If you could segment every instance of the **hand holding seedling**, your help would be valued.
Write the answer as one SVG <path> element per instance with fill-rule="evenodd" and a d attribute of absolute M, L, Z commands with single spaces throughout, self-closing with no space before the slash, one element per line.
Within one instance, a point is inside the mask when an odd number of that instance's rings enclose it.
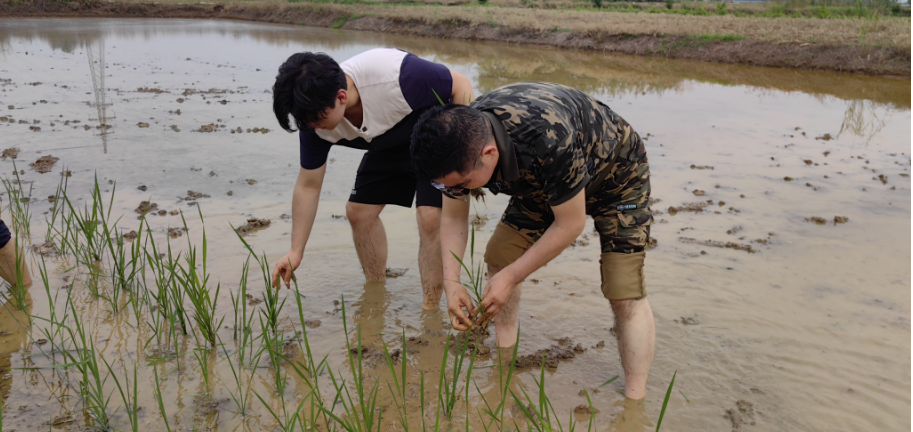
<path fill-rule="evenodd" d="M 284 281 L 287 288 L 290 288 L 290 281 L 293 280 L 297 281 L 293 271 L 298 268 L 302 259 L 302 255 L 294 251 L 290 251 L 281 259 L 277 262 L 272 275 L 272 286 L 278 289 L 281 289 L 280 278 Z"/>
<path fill-rule="evenodd" d="M 508 302 L 511 297 L 516 282 L 512 280 L 508 273 L 502 271 L 493 275 L 489 280 L 485 288 L 483 296 L 480 305 L 479 310 L 483 312 L 479 317 L 479 326 L 486 327 L 494 317 Z"/>
<path fill-rule="evenodd" d="M 466 289 L 460 287 L 448 291 L 447 298 L 448 311 L 452 327 L 456 330 L 461 331 L 468 331 L 472 325 L 472 320 L 475 314 L 476 309 L 470 296 Z"/>

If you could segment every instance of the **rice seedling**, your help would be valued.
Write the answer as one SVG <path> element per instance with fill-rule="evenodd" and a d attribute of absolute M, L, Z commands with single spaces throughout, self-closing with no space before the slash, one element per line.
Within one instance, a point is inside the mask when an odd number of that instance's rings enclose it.
<path fill-rule="evenodd" d="M 230 367 L 237 392 L 230 392 L 230 397 L 238 409 L 239 414 L 243 416 L 247 416 L 247 408 L 251 391 L 252 383 L 256 375 L 255 370 L 248 373 L 247 377 L 243 377 L 243 371 L 241 367 L 244 362 L 243 355 L 243 350 L 238 350 L 239 356 L 239 360 L 237 368 L 220 338 L 219 346 L 221 346 L 225 357 Z M 254 363 L 259 361 L 259 356 L 252 359 Z"/>
<path fill-rule="evenodd" d="M 250 259 L 249 255 L 242 268 L 242 273 L 240 278 L 238 294 L 236 297 L 234 291 L 229 291 L 234 313 L 233 338 L 235 341 L 240 343 L 240 346 L 246 346 L 252 334 L 251 325 L 252 316 L 249 317 L 247 311 L 247 287 Z"/>
<path fill-rule="evenodd" d="M 30 238 L 30 224 L 31 218 L 30 205 L 33 183 L 29 182 L 29 188 L 28 192 L 25 191 L 17 169 L 13 159 L 15 182 L 12 182 L 5 177 L 1 179 L 5 189 L 9 198 L 9 203 L 8 208 L 11 215 L 11 227 L 16 236 L 26 239 Z"/>
<path fill-rule="evenodd" d="M 105 395 L 104 389 L 108 376 L 102 377 L 96 349 L 91 337 L 81 320 L 73 302 L 68 301 L 72 314 L 73 326 L 66 326 L 70 340 L 74 345 L 73 349 L 62 351 L 69 361 L 68 366 L 73 366 L 79 371 L 82 377 L 79 390 L 84 410 L 90 419 L 95 423 L 95 427 L 104 431 L 113 431 L 107 411 L 111 395 Z"/>
<path fill-rule="evenodd" d="M 459 392 L 457 390 L 458 380 L 464 365 L 466 354 L 466 349 L 469 345 L 470 331 L 464 332 L 465 337 L 461 340 L 454 354 L 452 377 L 449 381 L 446 373 L 447 361 L 450 349 L 450 337 L 445 343 L 444 355 L 442 359 L 441 372 L 439 380 L 439 402 L 444 415 L 448 420 L 453 420 L 453 412 Z M 476 351 L 474 347 L 470 351 L 470 361 L 466 372 L 465 387 L 468 389 L 476 358 Z"/>
<path fill-rule="evenodd" d="M 533 406 L 534 402 L 522 387 L 519 388 L 524 397 L 525 401 L 520 398 L 513 390 L 508 389 L 513 399 L 518 407 L 530 424 L 531 428 L 539 432 L 563 431 L 564 427 L 558 419 L 554 407 L 545 392 L 545 363 L 543 360 L 540 370 L 540 378 L 533 378 L 538 388 L 538 396 Z M 572 431 L 576 425 L 573 416 L 573 411 L 570 415 L 569 427 Z"/>
<path fill-rule="evenodd" d="M 346 338 L 346 345 L 352 379 L 355 390 L 355 396 L 353 397 L 344 379 L 338 379 L 331 369 L 327 369 L 337 395 L 333 405 L 338 401 L 345 412 L 345 417 L 341 418 L 332 412 L 332 408 L 318 407 L 326 414 L 340 424 L 343 429 L 349 432 L 363 432 L 380 431 L 383 411 L 377 409 L 378 381 L 373 386 L 366 394 L 365 389 L 365 376 L 362 363 L 362 342 L 360 329 L 357 325 L 357 343 L 354 357 L 347 326 L 344 297 L 342 297 L 342 312 L 344 333 Z"/>
<path fill-rule="evenodd" d="M 659 432 L 668 404 L 670 397 L 674 384 L 675 378 L 677 374 L 677 369 L 674 373 L 666 392 L 663 404 L 661 410 L 660 414 L 657 421 L 656 432 Z"/>
<path fill-rule="evenodd" d="M 104 362 L 108 369 L 110 375 L 113 379 L 126 409 L 128 420 L 130 424 L 132 432 L 139 432 L 140 426 L 138 416 L 139 409 L 138 402 L 138 391 L 137 368 L 136 362 L 133 365 L 133 384 L 131 389 L 130 377 L 126 375 L 124 384 L 123 386 L 109 363 L 103 359 Z"/>
<path fill-rule="evenodd" d="M 499 393 L 500 397 L 499 403 L 493 409 L 477 386 L 476 385 L 477 392 L 480 396 L 485 407 L 484 409 L 479 408 L 478 411 L 481 418 L 484 413 L 490 420 L 486 426 L 483 419 L 483 425 L 487 431 L 495 423 L 497 423 L 497 430 L 502 430 L 504 427 L 504 409 L 509 393 L 509 385 L 513 376 L 518 351 L 519 339 L 520 334 L 518 329 L 517 337 L 518 343 L 514 344 L 511 360 L 507 363 L 507 370 L 505 374 L 505 364 L 501 356 L 501 350 L 497 349 L 498 358 Z"/>
<path fill-rule="evenodd" d="M 168 417 L 165 409 L 164 402 L 161 389 L 161 382 L 158 373 L 158 367 L 155 365 L 153 365 L 154 379 L 155 387 L 153 388 L 155 400 L 156 400 L 160 413 L 165 424 L 166 431 L 171 432 L 170 425 L 168 421 Z"/>
<path fill-rule="evenodd" d="M 304 311 L 302 301 L 304 297 L 300 292 L 297 281 L 293 280 L 295 287 L 296 296 L 295 296 L 301 331 L 296 333 L 295 337 L 304 361 L 293 361 L 288 358 L 284 358 L 294 371 L 310 388 L 310 418 L 312 427 L 317 423 L 318 415 L 322 415 L 324 424 L 331 425 L 331 419 L 322 408 L 326 405 L 319 387 L 319 378 L 323 369 L 327 367 L 327 355 L 319 362 L 315 361 L 310 345 L 305 324 Z M 302 428 L 306 427 L 305 420 L 301 421 Z"/>
<path fill-rule="evenodd" d="M 216 322 L 215 312 L 221 286 L 217 284 L 215 291 L 211 294 L 208 286 L 209 278 L 207 271 L 207 240 L 202 213 L 198 206 L 202 233 L 202 248 L 201 257 L 202 275 L 197 273 L 198 264 L 196 247 L 192 243 L 188 234 L 188 247 L 185 257 L 186 267 L 178 265 L 174 267 L 180 272 L 176 274 L 177 285 L 181 286 L 191 302 L 193 312 L 192 317 L 198 329 L 211 348 L 215 348 L 217 332 L 225 318 Z M 185 231 L 189 232 L 186 221 L 181 213 Z"/>
<path fill-rule="evenodd" d="M 62 200 L 63 196 L 65 196 L 68 183 L 68 176 L 61 176 L 53 198 L 52 206 L 46 219 L 47 229 L 45 235 L 45 242 L 53 244 L 55 239 L 59 236 L 59 231 L 54 228 L 58 217 L 61 217 L 61 213 L 64 208 Z"/>
<path fill-rule="evenodd" d="M 280 303 L 278 290 L 272 289 L 270 277 L 270 268 L 265 253 L 259 258 L 250 245 L 232 225 L 231 226 L 237 236 L 257 262 L 260 267 L 265 289 L 262 295 L 263 301 L 263 307 L 261 310 L 261 314 L 265 319 L 269 329 L 273 335 L 278 334 L 278 326 L 281 315 L 281 311 L 287 299 L 283 299 Z"/>
<path fill-rule="evenodd" d="M 204 348 L 197 348 L 193 350 L 193 354 L 200 367 L 204 386 L 202 394 L 207 396 L 211 390 L 210 375 L 211 377 L 210 363 L 209 361 L 210 351 Z"/>
<path fill-rule="evenodd" d="M 285 394 L 288 382 L 287 372 L 281 366 L 281 362 L 284 357 L 282 351 L 284 344 L 279 337 L 264 335 L 263 341 L 264 341 L 273 371 L 275 389 L 279 398 L 280 411 L 276 412 L 258 392 L 254 392 L 255 396 L 259 399 L 278 425 L 280 430 L 287 432 L 296 430 L 295 426 L 300 422 L 300 413 L 305 403 L 311 397 L 313 390 L 304 397 L 301 400 L 294 412 L 290 413 L 286 407 Z"/>
<path fill-rule="evenodd" d="M 407 366 L 407 350 L 405 332 L 405 328 L 402 329 L 402 346 L 400 362 L 401 362 L 401 374 L 397 375 L 395 369 L 393 359 L 385 342 L 381 339 L 383 345 L 386 362 L 390 370 L 394 382 L 392 386 L 388 380 L 387 384 L 392 396 L 400 418 L 400 423 L 405 432 L 409 430 L 406 402 L 406 386 L 407 378 L 406 374 Z"/>
<path fill-rule="evenodd" d="M 473 226 L 470 239 L 469 263 L 468 267 L 461 258 L 455 252 L 451 251 L 452 256 L 457 260 L 460 265 L 466 272 L 469 277 L 469 283 L 458 281 L 471 295 L 476 307 L 480 306 L 482 302 L 484 291 L 484 274 L 482 270 L 483 261 L 480 261 L 477 266 L 474 261 L 475 229 Z M 480 314 L 474 322 L 485 322 L 485 312 L 480 310 Z"/>

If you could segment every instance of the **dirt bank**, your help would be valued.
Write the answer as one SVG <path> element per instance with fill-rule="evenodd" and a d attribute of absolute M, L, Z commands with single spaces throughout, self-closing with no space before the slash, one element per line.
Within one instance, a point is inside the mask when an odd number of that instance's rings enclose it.
<path fill-rule="evenodd" d="M 515 8 L 417 7 L 327 4 L 292 4 L 276 2 L 227 3 L 201 5 L 34 1 L 29 3 L 0 3 L 0 15 L 27 17 L 134 17 L 232 19 L 394 33 L 443 39 L 495 41 L 647 56 L 734 64 L 910 77 L 911 55 L 909 47 L 890 38 L 905 26 L 909 35 L 909 20 L 888 20 L 857 23 L 853 20 L 822 20 L 791 18 L 673 17 L 658 14 L 581 13 L 580 18 L 592 18 L 583 22 L 571 11 L 519 11 Z M 864 32 L 854 27 L 865 26 Z"/>

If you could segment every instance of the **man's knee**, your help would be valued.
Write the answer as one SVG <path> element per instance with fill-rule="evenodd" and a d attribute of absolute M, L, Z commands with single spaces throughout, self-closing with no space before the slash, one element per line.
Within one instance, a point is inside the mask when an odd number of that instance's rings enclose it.
<path fill-rule="evenodd" d="M 432 238 L 439 235 L 441 218 L 441 210 L 442 209 L 428 206 L 422 206 L 417 208 L 417 223 L 420 235 L 424 238 Z"/>
<path fill-rule="evenodd" d="M 615 316 L 616 323 L 622 323 L 631 319 L 637 307 L 639 302 L 643 301 L 643 299 L 626 299 L 622 300 L 609 300 Z"/>
<path fill-rule="evenodd" d="M 383 206 L 364 204 L 349 202 L 346 205 L 346 216 L 349 222 L 352 227 L 363 226 L 370 224 L 378 218 Z"/>

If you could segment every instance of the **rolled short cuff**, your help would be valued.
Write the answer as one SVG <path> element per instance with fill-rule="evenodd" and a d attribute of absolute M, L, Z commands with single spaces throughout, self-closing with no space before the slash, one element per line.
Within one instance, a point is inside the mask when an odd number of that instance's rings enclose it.
<path fill-rule="evenodd" d="M 534 243 L 531 239 L 503 223 L 499 223 L 496 228 L 487 245 L 484 257 L 485 262 L 490 266 L 502 269 L 513 263 L 523 255 Z"/>
<path fill-rule="evenodd" d="M 641 299 L 647 296 L 645 287 L 644 264 L 646 253 L 642 251 L 633 253 L 603 253 L 600 257 L 602 284 L 602 291 L 606 299 L 613 300 Z"/>

